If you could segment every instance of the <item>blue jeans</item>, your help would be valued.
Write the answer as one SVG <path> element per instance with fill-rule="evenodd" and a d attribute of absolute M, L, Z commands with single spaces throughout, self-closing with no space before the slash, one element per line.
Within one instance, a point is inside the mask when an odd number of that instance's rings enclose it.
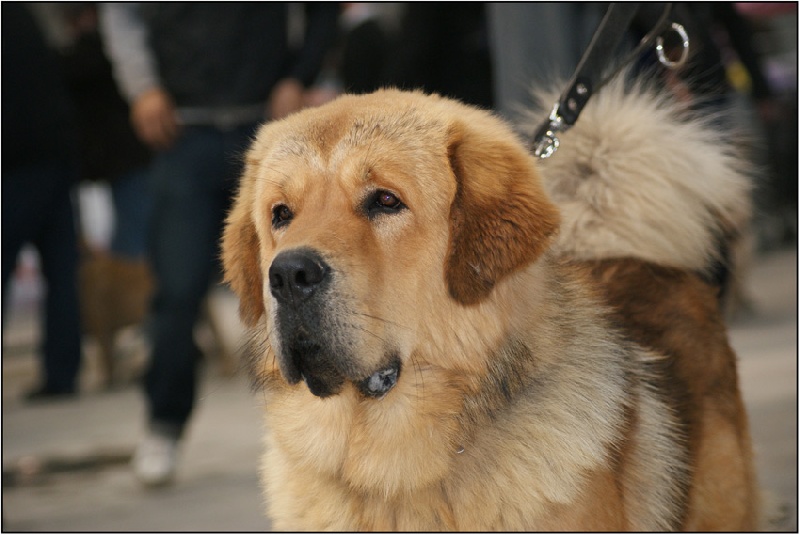
<path fill-rule="evenodd" d="M 158 286 L 151 308 L 152 355 L 145 381 L 151 427 L 179 436 L 190 416 L 195 400 L 200 353 L 193 341 L 193 329 L 209 287 L 220 272 L 219 260 L 219 245 L 223 222 L 242 169 L 243 156 L 257 127 L 253 124 L 223 131 L 213 127 L 186 127 L 174 147 L 156 156 L 150 172 L 152 207 L 149 241 L 149 251 Z"/>
<path fill-rule="evenodd" d="M 78 291 L 78 253 L 74 214 L 71 196 L 71 185 L 74 177 L 70 168 L 58 163 L 42 163 L 12 170 L 4 171 L 2 182 L 2 286 L 5 291 L 16 266 L 16 259 L 24 244 L 32 243 L 39 253 L 41 271 L 47 285 L 42 323 L 42 365 L 44 377 L 42 389 L 54 393 L 67 393 L 76 391 L 76 382 L 81 360 L 81 333 Z"/>
<path fill-rule="evenodd" d="M 147 232 L 152 203 L 150 197 L 148 178 L 148 167 L 143 166 L 120 176 L 111 181 L 111 190 L 115 215 L 114 229 L 111 241 L 111 251 L 117 255 L 133 259 L 141 258 L 145 256 L 147 248 Z"/>

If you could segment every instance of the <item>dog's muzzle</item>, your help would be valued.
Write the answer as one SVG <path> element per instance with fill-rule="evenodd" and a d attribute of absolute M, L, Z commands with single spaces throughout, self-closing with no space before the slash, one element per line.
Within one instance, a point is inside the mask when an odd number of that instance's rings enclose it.
<path fill-rule="evenodd" d="M 310 249 L 293 249 L 277 254 L 269 270 L 269 281 L 271 294 L 277 303 L 277 335 L 280 340 L 279 366 L 286 380 L 292 385 L 303 379 L 313 395 L 326 397 L 340 392 L 346 380 L 350 380 L 366 397 L 381 398 L 395 386 L 399 377 L 401 366 L 399 357 L 386 358 L 386 363 L 373 373 L 360 374 L 354 379 L 353 366 L 348 366 L 340 360 L 346 351 L 336 345 L 337 337 L 331 335 L 336 329 L 328 303 L 333 276 L 333 270 L 318 253 Z"/>

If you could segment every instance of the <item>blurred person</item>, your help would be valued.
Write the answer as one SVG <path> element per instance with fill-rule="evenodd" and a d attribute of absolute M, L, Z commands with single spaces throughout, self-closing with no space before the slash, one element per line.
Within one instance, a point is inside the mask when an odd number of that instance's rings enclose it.
<path fill-rule="evenodd" d="M 389 58 L 389 48 L 393 35 L 392 28 L 388 22 L 390 17 L 399 18 L 400 9 L 388 4 L 369 2 L 345 4 L 341 17 L 342 33 L 342 42 L 338 68 L 342 84 L 345 92 L 358 94 L 374 92 L 385 84 L 383 70 Z"/>
<path fill-rule="evenodd" d="M 20 251 L 25 243 L 32 243 L 38 251 L 42 273 L 46 283 L 42 353 L 43 383 L 26 397 L 32 400 L 52 399 L 75 395 L 81 359 L 81 338 L 77 278 L 78 253 L 71 191 L 75 181 L 75 132 L 71 107 L 55 52 L 47 46 L 43 34 L 25 3 L 7 3 L 2 6 L 2 73 L 5 80 L 2 104 L 3 157 L 2 162 L 2 287 L 7 290 Z"/>
<path fill-rule="evenodd" d="M 112 75 L 111 65 L 104 52 L 98 29 L 97 5 L 93 3 L 53 3 L 54 19 L 60 21 L 66 38 L 60 48 L 68 88 L 76 109 L 79 149 L 79 178 L 83 184 L 101 184 L 110 190 L 113 211 L 110 243 L 93 244 L 90 239 L 81 239 L 81 255 L 79 273 L 80 299 L 83 332 L 95 341 L 97 349 L 96 368 L 100 386 L 111 387 L 118 376 L 116 344 L 117 336 L 122 329 L 132 326 L 146 326 L 148 304 L 152 294 L 153 278 L 146 256 L 146 237 L 151 205 L 147 184 L 147 170 L 152 151 L 136 135 L 129 120 L 129 105 L 120 95 Z M 91 227 L 88 206 L 77 215 L 86 233 Z M 145 348 L 147 343 L 147 329 L 140 329 Z"/>
<path fill-rule="evenodd" d="M 420 90 L 445 95 L 486 109 L 492 106 L 492 77 L 485 4 L 477 2 L 441 3 L 366 3 L 344 3 L 339 23 L 341 28 L 339 42 L 328 58 L 326 87 L 318 87 L 308 96 L 311 103 L 320 104 L 329 101 L 342 92 L 358 94 L 370 93 L 386 86 Z"/>
<path fill-rule="evenodd" d="M 798 28 L 797 3 L 766 3 L 762 4 L 736 3 L 737 10 L 745 16 L 754 28 L 759 43 L 758 52 L 764 64 L 773 93 L 773 107 L 764 114 L 763 109 L 759 109 L 764 120 L 763 144 L 767 148 L 760 154 L 769 162 L 772 181 L 762 194 L 759 215 L 761 219 L 759 228 L 760 246 L 764 249 L 797 246 L 798 232 L 798 140 L 797 35 Z"/>
<path fill-rule="evenodd" d="M 312 88 L 306 92 L 304 103 L 308 107 L 318 106 L 329 102 L 343 93 L 353 93 L 358 94 L 372 92 L 386 85 L 384 69 L 390 57 L 390 46 L 394 41 L 404 7 L 401 3 L 356 2 L 358 3 L 343 3 L 339 19 L 339 33 L 337 41 L 328 54 L 322 72 Z"/>
<path fill-rule="evenodd" d="M 150 202 L 147 186 L 147 169 L 151 156 L 151 150 L 138 139 L 128 118 L 130 113 L 128 104 L 120 95 L 112 74 L 112 67 L 104 51 L 98 28 L 97 7 L 96 3 L 67 3 L 59 5 L 72 42 L 64 48 L 62 55 L 68 87 L 75 105 L 79 131 L 80 161 L 80 179 L 87 181 L 105 181 L 110 187 L 114 212 L 114 222 L 109 251 L 115 256 L 127 260 L 142 260 L 146 253 L 146 233 Z"/>
<path fill-rule="evenodd" d="M 336 36 L 337 4 L 305 4 L 305 37 L 299 50 L 290 50 L 288 36 L 289 4 L 265 3 L 181 3 L 101 4 L 101 30 L 121 91 L 131 104 L 131 121 L 139 137 L 157 151 L 150 174 L 153 208 L 150 241 L 150 254 L 158 285 L 151 309 L 153 355 L 144 381 L 148 408 L 148 431 L 134 454 L 134 472 L 145 485 L 162 485 L 174 479 L 178 448 L 195 403 L 200 353 L 193 340 L 193 329 L 203 300 L 218 269 L 218 243 L 222 223 L 241 169 L 240 161 L 260 121 L 281 118 L 301 108 L 304 89 L 315 79 L 326 51 Z"/>
<path fill-rule="evenodd" d="M 493 104 L 492 72 L 486 10 L 486 4 L 479 2 L 413 2 L 406 4 L 397 41 L 388 56 L 384 76 L 387 84 L 406 89 L 419 88 L 453 98 L 484 108 L 491 108 Z"/>

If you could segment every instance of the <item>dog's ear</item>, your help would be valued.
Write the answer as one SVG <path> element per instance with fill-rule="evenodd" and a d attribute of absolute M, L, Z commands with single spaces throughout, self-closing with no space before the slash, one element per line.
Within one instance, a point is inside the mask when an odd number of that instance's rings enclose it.
<path fill-rule="evenodd" d="M 260 264 L 259 241 L 251 210 L 250 189 L 245 181 L 247 177 L 246 169 L 241 188 L 234 202 L 233 207 L 226 220 L 222 242 L 222 256 L 225 282 L 229 284 L 240 300 L 239 311 L 242 321 L 249 327 L 255 326 L 265 310 L 262 293 L 263 283 Z"/>
<path fill-rule="evenodd" d="M 457 188 L 450 215 L 449 249 L 445 267 L 445 278 L 451 297 L 463 304 L 474 304 L 485 298 L 500 280 L 532 262 L 547 248 L 559 225 L 559 212 L 543 190 L 531 156 L 509 131 L 491 122 L 485 130 L 477 125 L 468 126 L 463 123 L 456 123 L 450 128 L 448 140 L 448 158 L 457 183 Z"/>

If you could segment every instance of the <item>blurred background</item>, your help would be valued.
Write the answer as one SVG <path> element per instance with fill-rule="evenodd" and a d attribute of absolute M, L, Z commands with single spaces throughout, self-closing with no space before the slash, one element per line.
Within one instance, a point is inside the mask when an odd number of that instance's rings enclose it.
<path fill-rule="evenodd" d="M 149 302 L 157 283 L 149 266 L 146 240 L 150 202 L 146 175 L 156 153 L 131 126 L 131 99 L 121 88 L 104 41 L 97 3 L 15 3 L 2 3 L 3 137 L 2 441 L 3 531 L 260 531 L 268 528 L 257 478 L 262 432 L 257 400 L 240 368 L 238 351 L 244 335 L 237 318 L 237 300 L 224 286 L 212 284 L 194 328 L 194 340 L 201 353 L 198 405 L 184 441 L 176 485 L 156 490 L 141 488 L 127 469 L 146 416 L 140 384 L 150 356 Z M 725 81 L 724 99 L 734 109 L 732 129 L 758 168 L 747 266 L 738 298 L 729 309 L 731 341 L 739 356 L 742 388 L 750 416 L 759 476 L 776 513 L 773 531 L 797 531 L 797 3 L 695 3 L 692 14 L 713 54 L 704 56 Z M 302 106 L 317 106 L 344 92 L 368 92 L 388 84 L 437 92 L 498 112 L 519 127 L 532 83 L 570 75 L 606 7 L 602 4 L 496 4 L 448 2 L 444 3 L 339 3 L 336 37 L 326 48 L 321 66 L 302 90 Z M 77 392 L 41 399 L 47 358 L 47 335 L 58 336 L 55 320 L 80 328 Z M 301 4 L 289 4 L 286 34 L 290 51 L 302 47 L 306 20 Z M 77 302 L 59 307 L 46 299 L 69 272 Z M 52 152 L 46 183 L 23 173 L 42 163 L 44 147 Z M 690 92 L 703 93 L 687 79 L 684 84 Z M 20 213 L 19 219 L 9 224 L 5 215 Z M 35 139 L 37 151 L 24 143 Z"/>

